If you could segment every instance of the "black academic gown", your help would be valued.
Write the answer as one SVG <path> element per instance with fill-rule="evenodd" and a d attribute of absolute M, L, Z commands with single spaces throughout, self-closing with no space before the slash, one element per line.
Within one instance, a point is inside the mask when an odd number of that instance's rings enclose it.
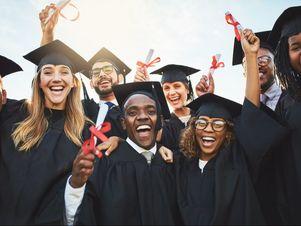
<path fill-rule="evenodd" d="M 259 168 L 258 177 L 255 183 L 255 187 L 261 207 L 268 225 L 276 225 L 283 224 L 281 216 L 279 210 L 277 206 L 277 198 L 278 194 L 276 178 L 277 165 L 275 163 L 279 150 L 279 144 L 275 145 L 267 152 L 262 161 Z M 274 112 L 271 109 L 262 104 L 262 109 L 272 117 L 283 124 L 284 124 L 277 114 L 275 112 L 278 112 L 281 106 L 281 104 L 287 93 L 286 91 L 282 91 Z"/>
<path fill-rule="evenodd" d="M 64 209 L 64 192 L 67 179 L 71 175 L 73 161 L 77 154 L 80 148 L 70 141 L 65 134 L 63 129 L 65 117 L 62 111 L 52 110 L 52 114 L 49 110 L 44 110 L 49 122 L 48 129 L 42 141 L 38 146 L 27 152 L 17 150 L 11 137 L 12 132 L 15 128 L 17 123 L 22 121 L 29 115 L 23 101 L 8 101 L 1 113 L 1 132 L 0 143 L 1 147 L 0 160 L 0 224 L 20 225 L 40 225 L 47 224 L 58 225 L 63 223 Z"/>
<path fill-rule="evenodd" d="M 181 132 L 185 127 L 185 125 L 173 112 L 170 119 L 164 121 L 162 129 L 162 135 L 160 143 L 161 144 L 171 150 L 178 150 L 179 148 L 179 140 Z"/>
<path fill-rule="evenodd" d="M 81 205 L 75 217 L 75 225 L 173 225 L 180 224 L 179 214 L 176 202 L 175 181 L 175 177 L 173 169 L 174 165 L 165 163 L 158 151 L 156 153 L 150 165 L 147 164 L 146 160 L 142 155 L 137 153 L 128 143 L 124 141 L 118 147 L 109 157 L 105 157 L 97 162 L 92 176 L 88 181 L 84 197 Z"/>
<path fill-rule="evenodd" d="M 301 216 L 300 212 L 301 208 L 301 137 L 301 102 L 295 101 L 288 93 L 280 102 L 279 108 L 277 112 L 281 119 L 290 128 L 290 133 L 283 143 L 281 147 L 277 148 L 277 153 L 275 158 L 276 174 L 278 194 L 277 204 L 284 224 L 288 224 L 301 225 Z"/>
<path fill-rule="evenodd" d="M 104 134 L 108 137 L 113 136 L 117 136 L 124 139 L 126 138 L 126 131 L 122 128 L 120 120 L 121 114 L 122 114 L 120 108 L 117 106 L 112 106 L 108 111 L 108 112 L 105 118 L 104 122 L 109 122 L 111 125 L 111 130 L 105 133 Z M 99 110 L 99 105 L 92 99 L 90 100 L 84 100 L 82 101 L 86 116 L 95 123 L 96 123 Z"/>
<path fill-rule="evenodd" d="M 176 158 L 176 170 L 178 201 L 182 217 L 185 225 L 207 225 L 208 223 L 214 225 L 244 225 L 265 224 L 265 220 L 254 188 L 254 182 L 256 179 L 258 171 L 258 167 L 266 151 L 270 149 L 273 144 L 279 142 L 286 132 L 285 128 L 256 107 L 249 101 L 245 99 L 241 115 L 235 122 L 235 132 L 236 140 L 225 146 L 220 150 L 218 155 L 207 163 L 211 171 L 207 172 L 206 179 L 201 173 L 197 173 L 198 167 L 198 160 L 187 160 L 182 156 Z M 211 198 L 207 198 L 198 193 L 194 186 L 203 186 L 198 192 L 205 191 Z M 189 182 L 191 176 L 196 182 Z M 196 200 L 192 197 L 201 197 L 200 200 Z M 200 184 L 199 180 L 205 180 L 206 182 Z M 194 194 L 190 194 L 191 190 Z"/>

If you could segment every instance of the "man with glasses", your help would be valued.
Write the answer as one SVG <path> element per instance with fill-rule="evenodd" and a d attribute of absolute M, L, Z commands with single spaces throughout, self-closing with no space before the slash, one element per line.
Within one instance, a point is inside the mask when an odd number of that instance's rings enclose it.
<path fill-rule="evenodd" d="M 270 45 L 266 41 L 271 31 L 266 31 L 262 32 L 255 33 L 261 40 L 260 48 L 257 55 L 257 59 L 260 79 L 261 93 L 260 98 L 261 102 L 274 111 L 277 110 L 278 103 L 280 98 L 281 98 L 286 94 L 282 92 L 280 87 L 276 83 L 275 74 L 274 55 L 274 51 Z M 234 43 L 233 60 L 232 65 L 242 64 L 245 70 L 246 67 L 245 60 L 243 55 L 243 51 L 242 51 L 240 42 L 235 39 Z"/>

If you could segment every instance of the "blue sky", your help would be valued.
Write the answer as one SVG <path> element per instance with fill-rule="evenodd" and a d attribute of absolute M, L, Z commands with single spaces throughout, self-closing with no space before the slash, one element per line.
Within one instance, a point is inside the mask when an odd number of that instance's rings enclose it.
<path fill-rule="evenodd" d="M 242 74 L 242 66 L 231 66 L 234 34 L 232 27 L 226 24 L 224 17 L 225 11 L 230 11 L 239 21 L 245 27 L 251 28 L 255 32 L 271 29 L 275 20 L 285 8 L 301 4 L 299 0 L 231 0 L 225 1 L 215 0 L 111 0 L 75 0 L 71 2 L 78 7 L 80 12 L 80 19 L 72 23 L 60 17 L 55 34 L 55 38 L 59 39 L 76 50 L 87 60 L 103 46 L 109 49 L 127 63 L 133 70 L 127 81 L 132 81 L 137 60 L 144 60 L 149 49 L 153 47 L 155 51 L 154 56 L 161 56 L 161 62 L 152 70 L 170 63 L 188 65 L 202 70 L 198 73 L 192 76 L 193 85 L 195 85 L 202 75 L 208 73 L 212 55 L 220 53 L 226 66 L 216 71 L 214 76 L 216 83 L 216 93 L 223 96 L 239 102 L 243 101 L 245 80 Z M 4 80 L 4 84 L 10 98 L 21 99 L 31 97 L 31 81 L 35 73 L 35 67 L 21 57 L 39 46 L 41 34 L 38 16 L 39 11 L 53 1 L 43 0 L 0 0 L 1 19 L 0 24 L 0 54 L 12 59 L 21 65 L 25 71 L 8 76 Z M 155 76 L 150 77 L 155 80 L 160 79 Z M 91 90 L 90 95 L 96 97 Z M 84 80 L 88 86 L 88 80 Z"/>

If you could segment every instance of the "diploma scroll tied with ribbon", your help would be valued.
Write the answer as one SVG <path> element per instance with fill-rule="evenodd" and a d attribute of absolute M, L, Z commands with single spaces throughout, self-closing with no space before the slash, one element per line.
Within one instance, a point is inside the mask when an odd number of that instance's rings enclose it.
<path fill-rule="evenodd" d="M 225 66 L 224 62 L 221 62 L 219 61 L 221 57 L 221 54 L 217 54 L 213 56 L 212 57 L 212 61 L 211 66 L 209 70 L 208 76 L 211 75 L 213 75 L 215 70 L 217 69 Z"/>
<path fill-rule="evenodd" d="M 105 122 L 96 128 L 95 126 L 91 126 L 89 129 L 91 133 L 91 134 L 90 138 L 85 141 L 84 142 L 82 146 L 82 150 L 85 155 L 89 154 L 90 153 L 94 153 L 98 158 L 102 158 L 103 156 L 102 152 L 97 150 L 96 147 L 97 142 L 97 138 L 103 142 L 107 141 L 109 139 L 103 134 L 111 130 L 111 125 L 109 122 Z"/>
<path fill-rule="evenodd" d="M 71 3 L 71 0 L 63 0 L 59 1 L 56 5 L 56 6 L 60 12 L 60 13 L 61 16 L 66 19 L 72 21 L 76 21 L 79 17 L 80 13 L 79 15 L 79 11 L 78 9 L 75 5 Z M 76 16 L 73 18 L 66 17 L 65 15 L 61 13 L 61 12 L 66 6 L 70 6 L 77 10 Z M 45 24 L 47 24 L 55 12 L 55 10 L 54 9 L 50 9 L 49 14 L 46 20 L 45 19 Z"/>
<path fill-rule="evenodd" d="M 241 39 L 240 32 L 244 31 L 243 30 L 243 27 L 241 25 L 232 15 L 229 11 L 225 13 L 225 18 L 227 23 L 233 26 L 234 28 L 235 35 L 237 40 L 240 41 Z"/>
<path fill-rule="evenodd" d="M 151 61 L 152 55 L 153 57 L 154 50 L 152 49 L 150 49 L 146 58 L 145 62 L 138 61 L 136 64 L 138 67 L 144 68 L 144 70 L 146 70 L 150 67 L 153 67 L 155 64 L 160 62 L 161 61 L 160 57 L 156 57 L 155 59 Z M 145 72 L 146 74 L 146 71 Z"/>

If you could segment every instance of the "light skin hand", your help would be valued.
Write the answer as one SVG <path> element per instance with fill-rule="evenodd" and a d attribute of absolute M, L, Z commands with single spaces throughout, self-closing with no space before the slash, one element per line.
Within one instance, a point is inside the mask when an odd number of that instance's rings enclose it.
<path fill-rule="evenodd" d="M 161 155 L 164 161 L 168 163 L 173 163 L 173 152 L 169 149 L 163 146 L 161 146 L 159 150 L 159 152 Z"/>
<path fill-rule="evenodd" d="M 112 136 L 108 138 L 108 140 L 102 143 L 96 147 L 97 151 L 102 151 L 106 150 L 105 155 L 108 156 L 116 149 L 121 141 L 123 141 L 124 140 L 116 136 Z"/>
<path fill-rule="evenodd" d="M 54 40 L 54 29 L 58 21 L 60 11 L 59 10 L 55 5 L 55 4 L 52 3 L 44 8 L 39 14 L 40 23 L 41 25 L 42 35 L 41 46 L 49 43 Z M 49 12 L 52 9 L 56 11 L 54 13 L 51 17 L 47 23 L 45 23 L 47 18 L 48 18 Z"/>
<path fill-rule="evenodd" d="M 146 68 L 144 67 L 137 67 L 137 70 L 134 78 L 134 82 L 141 82 L 148 81 L 150 80 L 149 75 L 147 72 Z"/>
<path fill-rule="evenodd" d="M 210 73 L 208 76 L 204 75 L 202 77 L 196 86 L 195 90 L 197 94 L 198 97 L 203 95 L 207 93 L 214 93 L 215 87 L 213 76 Z M 208 83 L 209 80 L 209 85 Z"/>

